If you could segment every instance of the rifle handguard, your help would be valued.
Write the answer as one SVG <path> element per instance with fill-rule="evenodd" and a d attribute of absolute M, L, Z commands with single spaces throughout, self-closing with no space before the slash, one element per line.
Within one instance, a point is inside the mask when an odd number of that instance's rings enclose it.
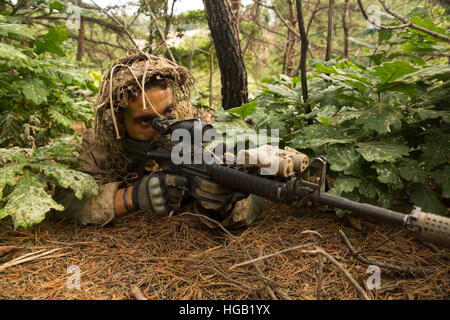
<path fill-rule="evenodd" d="M 415 225 L 419 227 L 419 230 L 417 230 L 417 234 L 421 239 L 435 243 L 450 247 L 450 218 L 434 214 L 424 212 L 420 212 L 417 216 L 417 221 L 416 219 Z"/>

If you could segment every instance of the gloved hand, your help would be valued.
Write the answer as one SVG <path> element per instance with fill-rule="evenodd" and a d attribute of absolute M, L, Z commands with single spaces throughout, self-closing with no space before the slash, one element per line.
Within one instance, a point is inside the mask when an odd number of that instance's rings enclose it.
<path fill-rule="evenodd" d="M 179 187 L 187 186 L 188 182 L 185 177 L 177 175 L 167 174 L 162 171 L 156 171 L 146 176 L 134 183 L 132 198 L 134 208 L 152 212 L 159 215 L 168 215 L 173 210 L 178 208 L 185 194 L 185 192 Z"/>
<path fill-rule="evenodd" d="M 196 177 L 194 181 L 195 181 L 195 193 L 202 207 L 206 209 L 213 210 L 222 215 L 226 212 L 230 210 L 235 202 L 244 198 L 248 196 L 242 193 L 234 192 L 229 188 L 220 185 L 210 180 L 199 178 L 201 177 Z"/>

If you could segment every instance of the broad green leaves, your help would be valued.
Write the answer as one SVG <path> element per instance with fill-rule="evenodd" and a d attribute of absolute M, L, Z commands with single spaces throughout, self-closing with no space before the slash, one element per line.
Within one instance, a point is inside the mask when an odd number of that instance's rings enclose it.
<path fill-rule="evenodd" d="M 7 202 L 4 208 L 0 209 L 0 219 L 10 216 L 12 217 L 15 229 L 20 226 L 25 228 L 40 222 L 45 218 L 45 214 L 52 209 L 61 211 L 65 208 L 62 206 L 57 204 L 45 190 L 45 184 L 39 182 L 36 176 L 28 170 L 25 170 L 13 191 L 6 198 Z"/>
<path fill-rule="evenodd" d="M 27 227 L 40 222 L 44 219 L 46 213 L 52 209 L 59 210 L 65 210 L 62 206 L 57 204 L 46 190 L 47 182 L 65 188 L 71 188 L 77 198 L 81 199 L 85 196 L 95 196 L 98 192 L 98 187 L 95 181 L 90 175 L 70 169 L 59 163 L 74 163 L 77 157 L 78 145 L 74 143 L 58 142 L 35 150 L 25 149 L 0 149 L 0 155 L 2 162 L 8 162 L 0 168 L 0 201 L 5 202 L 4 206 L 0 211 L 0 219 L 11 215 L 16 229 L 18 226 Z M 6 185 L 14 187 L 8 195 L 2 199 L 2 191 Z"/>
<path fill-rule="evenodd" d="M 381 134 L 385 134 L 391 131 L 391 127 L 398 129 L 401 127 L 401 122 L 402 116 L 400 112 L 395 108 L 391 106 L 379 103 L 375 106 L 362 112 L 360 116 L 355 121 L 356 124 L 360 124 L 366 131 L 374 130 Z"/>
<path fill-rule="evenodd" d="M 405 75 L 412 73 L 419 69 L 412 66 L 409 62 L 405 61 L 397 61 L 393 62 L 386 62 L 379 66 L 374 67 L 375 71 L 370 73 L 380 79 L 380 83 L 383 84 L 394 81 Z"/>
<path fill-rule="evenodd" d="M 58 26 L 49 30 L 43 37 L 43 38 L 35 41 L 36 47 L 36 53 L 39 54 L 45 52 L 49 52 L 57 54 L 59 56 L 65 56 L 64 50 L 61 48 L 61 44 L 67 39 L 69 34 L 65 25 L 61 25 L 63 26 Z"/>
<path fill-rule="evenodd" d="M 78 64 L 67 59 L 64 44 L 69 34 L 64 24 L 42 31 L 34 31 L 33 24 L 25 14 L 38 11 L 46 15 L 56 10 L 64 13 L 66 4 L 58 0 L 49 1 L 31 1 L 26 8 L 19 10 L 12 15 L 0 15 L 0 94 L 0 219 L 11 215 L 15 227 L 26 227 L 40 222 L 51 209 L 60 210 L 65 209 L 52 199 L 52 186 L 72 189 L 78 198 L 95 195 L 97 191 L 97 185 L 92 177 L 69 168 L 75 164 L 81 147 L 74 143 L 67 142 L 65 136 L 74 134 L 72 123 L 76 121 L 91 121 L 93 117 L 93 110 L 87 98 L 97 93 L 96 80 L 89 72 L 80 68 Z M 78 139 L 72 135 L 71 140 Z"/>
<path fill-rule="evenodd" d="M 377 179 L 382 183 L 386 184 L 392 187 L 392 189 L 401 189 L 405 186 L 403 184 L 397 168 L 396 167 L 396 166 L 391 163 L 386 163 L 378 164 L 379 163 L 372 165 L 372 168 L 376 169 L 378 175 Z"/>
<path fill-rule="evenodd" d="M 35 77 L 29 76 L 27 79 L 17 82 L 21 90 L 25 96 L 25 98 L 33 102 L 37 105 L 47 101 L 47 97 L 48 93 L 47 88 L 44 83 L 41 79 Z"/>
<path fill-rule="evenodd" d="M 352 192 L 355 188 L 358 188 L 361 184 L 361 183 L 360 179 L 352 177 L 346 177 L 340 176 L 339 178 L 335 180 L 334 185 L 334 187 L 330 193 L 339 196 L 343 193 L 348 193 Z"/>
<path fill-rule="evenodd" d="M 391 143 L 381 142 L 367 142 L 363 143 L 357 143 L 357 152 L 360 153 L 367 162 L 376 162 L 380 163 L 385 162 L 393 162 L 402 157 L 408 155 L 409 151 L 408 147 L 401 145 Z"/>
<path fill-rule="evenodd" d="M 422 158 L 424 159 L 428 167 L 433 167 L 440 164 L 447 163 L 450 161 L 450 134 L 445 134 L 439 131 L 434 130 L 430 130 L 430 135 L 425 135 L 425 143 L 421 144 L 420 148 L 423 152 Z"/>
<path fill-rule="evenodd" d="M 410 199 L 414 205 L 420 207 L 423 211 L 428 212 L 439 214 L 448 214 L 447 208 L 440 202 L 437 194 L 430 189 L 427 185 L 423 184 L 418 184 L 415 190 L 411 195 Z"/>
<path fill-rule="evenodd" d="M 72 121 L 89 121 L 93 119 L 93 107 L 77 104 L 81 102 L 85 105 L 87 97 L 95 94 L 98 89 L 95 85 L 96 81 L 91 74 L 81 68 L 75 63 L 63 58 L 53 55 L 64 56 L 63 43 L 68 37 L 67 27 L 63 25 L 47 30 L 44 35 L 36 34 L 26 23 L 9 23 L 23 20 L 6 17 L 0 23 L 0 36 L 6 37 L 8 41 L 0 42 L 0 77 L 0 146 L 25 146 L 30 147 L 36 144 L 35 135 L 39 132 L 40 145 L 64 134 L 73 134 Z M 53 9 L 61 9 L 61 1 L 52 1 Z"/>
<path fill-rule="evenodd" d="M 443 168 L 432 172 L 431 175 L 434 180 L 437 184 L 441 186 L 442 190 L 442 196 L 446 198 L 450 198 L 450 166 L 448 165 Z"/>
<path fill-rule="evenodd" d="M 239 107 L 234 108 L 227 110 L 226 111 L 226 112 L 236 114 L 242 119 L 244 119 L 250 115 L 255 111 L 257 107 L 256 102 L 251 102 L 253 103 L 244 104 Z"/>
<path fill-rule="evenodd" d="M 32 169 L 42 170 L 43 174 L 47 177 L 54 179 L 56 183 L 60 186 L 64 188 L 69 188 L 74 191 L 75 195 L 78 199 L 82 199 L 83 195 L 90 196 L 96 195 L 97 191 L 97 186 L 95 182 L 91 176 L 87 174 L 60 166 L 48 164 L 36 164 L 32 165 Z"/>
<path fill-rule="evenodd" d="M 23 169 L 24 165 L 22 164 L 13 163 L 9 163 L 5 165 L 0 169 L 0 201 L 2 198 L 2 191 L 3 189 L 6 185 L 13 186 L 17 183 L 16 182 L 15 178 L 17 174 L 18 173 Z"/>
<path fill-rule="evenodd" d="M 344 174 L 358 176 L 361 172 L 362 159 L 361 155 L 356 152 L 355 148 L 351 145 L 332 145 L 326 148 L 326 158 L 330 165 L 330 169 L 334 171 L 343 171 Z"/>

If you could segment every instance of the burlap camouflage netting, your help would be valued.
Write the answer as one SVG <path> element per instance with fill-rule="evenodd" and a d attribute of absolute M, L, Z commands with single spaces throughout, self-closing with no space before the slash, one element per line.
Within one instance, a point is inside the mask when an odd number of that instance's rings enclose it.
<path fill-rule="evenodd" d="M 173 90 L 175 103 L 180 118 L 189 118 L 193 116 L 192 107 L 190 103 L 190 95 L 194 80 L 189 70 L 174 63 L 164 58 L 141 52 L 118 61 L 102 76 L 102 85 L 94 106 L 95 110 L 95 131 L 98 145 L 106 149 L 111 158 L 104 169 L 108 172 L 107 181 L 126 181 L 127 169 L 129 161 L 124 154 L 121 141 L 125 133 L 116 125 L 115 113 L 127 107 L 129 98 L 137 96 L 146 89 L 145 84 L 152 79 L 166 78 Z M 146 107 L 151 109 L 151 105 L 147 99 Z"/>

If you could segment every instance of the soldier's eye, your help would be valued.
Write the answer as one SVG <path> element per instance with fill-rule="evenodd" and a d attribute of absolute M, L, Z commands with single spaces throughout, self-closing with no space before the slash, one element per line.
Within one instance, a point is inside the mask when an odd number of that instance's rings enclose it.
<path fill-rule="evenodd" d="M 175 109 L 173 108 L 169 108 L 171 109 L 167 109 L 165 112 L 165 115 L 168 115 L 174 113 Z"/>

